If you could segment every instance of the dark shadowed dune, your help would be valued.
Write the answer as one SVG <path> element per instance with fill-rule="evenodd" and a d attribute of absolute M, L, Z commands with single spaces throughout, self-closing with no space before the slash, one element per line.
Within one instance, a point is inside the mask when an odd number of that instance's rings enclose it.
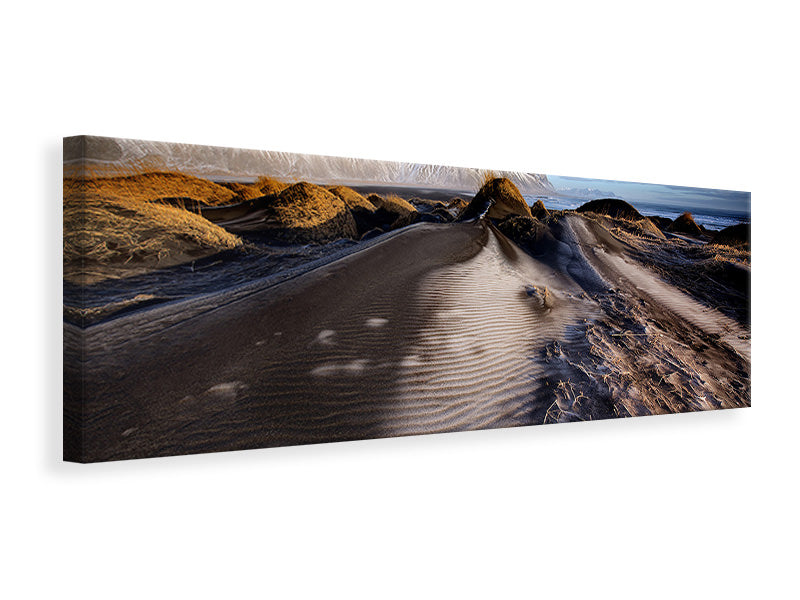
<path fill-rule="evenodd" d="M 575 210 L 580 213 L 587 212 L 591 212 L 615 218 L 619 218 L 631 220 L 638 220 L 644 217 L 631 205 L 623 200 L 611 198 L 609 199 L 598 199 L 587 202 Z"/>
<path fill-rule="evenodd" d="M 714 234 L 712 238 L 712 243 L 736 247 L 739 246 L 749 247 L 751 238 L 751 228 L 750 224 L 737 224 L 739 225 L 729 226 Z"/>
<path fill-rule="evenodd" d="M 648 216 L 647 218 L 651 220 L 659 229 L 663 231 L 672 224 L 672 219 L 668 218 L 659 216 Z"/>

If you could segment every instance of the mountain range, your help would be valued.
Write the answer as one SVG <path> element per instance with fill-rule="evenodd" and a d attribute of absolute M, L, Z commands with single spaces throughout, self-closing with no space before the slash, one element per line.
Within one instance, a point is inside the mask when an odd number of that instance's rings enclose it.
<path fill-rule="evenodd" d="M 382 184 L 447 189 L 475 193 L 482 185 L 485 171 L 479 169 L 401 162 L 301 154 L 285 152 L 242 149 L 91 136 L 79 136 L 65 139 L 64 162 L 66 166 L 84 163 L 98 174 L 112 174 L 144 169 L 153 170 L 175 170 L 202 177 L 226 180 L 244 180 L 266 175 L 287 181 L 300 180 L 323 184 Z M 510 178 L 522 193 L 535 195 L 554 194 L 555 190 L 546 175 L 511 171 L 492 171 L 496 176 Z"/>

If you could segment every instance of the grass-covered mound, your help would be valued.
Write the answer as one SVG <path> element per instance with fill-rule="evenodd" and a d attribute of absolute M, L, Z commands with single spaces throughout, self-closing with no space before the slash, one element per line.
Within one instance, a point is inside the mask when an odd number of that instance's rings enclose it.
<path fill-rule="evenodd" d="M 531 208 L 531 212 L 532 216 L 538 219 L 546 219 L 551 215 L 541 199 L 538 199 Z"/>
<path fill-rule="evenodd" d="M 242 246 L 242 240 L 198 215 L 182 208 L 155 202 L 142 202 L 134 194 L 115 195 L 98 193 L 92 185 L 85 189 L 73 182 L 65 182 L 63 234 L 64 279 L 72 283 L 83 285 L 110 278 L 117 278 L 137 274 L 154 269 L 172 266 Z"/>
<path fill-rule="evenodd" d="M 359 238 L 355 220 L 348 207 L 342 199 L 333 193 L 319 186 L 305 182 L 300 182 L 286 188 L 266 206 L 267 217 L 266 221 L 267 229 L 278 238 L 288 243 L 304 243 L 313 242 L 322 243 L 342 238 Z"/>
<path fill-rule="evenodd" d="M 694 220 L 690 212 L 685 212 L 677 218 L 667 227 L 667 231 L 686 234 L 696 237 L 700 237 L 703 233 L 703 231 L 700 227 Z"/>
<path fill-rule="evenodd" d="M 144 202 L 161 200 L 167 198 L 180 198 L 211 206 L 231 203 L 236 201 L 236 193 L 226 187 L 205 179 L 177 172 L 145 172 L 136 174 L 110 177 L 89 177 L 81 179 L 65 178 L 64 183 L 65 190 L 78 186 L 84 189 L 86 193 L 104 197 L 112 197 L 122 200 Z"/>
<path fill-rule="evenodd" d="M 236 196 L 234 202 L 239 203 L 271 195 L 276 195 L 291 185 L 268 176 L 263 176 L 258 178 L 255 182 L 249 184 L 237 182 L 222 182 L 219 184 L 234 192 Z"/>
<path fill-rule="evenodd" d="M 751 228 L 750 224 L 737 224 L 739 225 L 729 226 L 714 234 L 712 238 L 712 243 L 734 247 L 749 247 L 751 242 Z"/>
<path fill-rule="evenodd" d="M 532 216 L 530 208 L 513 182 L 506 178 L 488 177 L 479 191 L 459 217 L 460 220 L 467 220 L 475 218 L 486 212 L 486 216 L 491 219 L 502 219 L 509 216 L 521 216 L 528 217 Z"/>
<path fill-rule="evenodd" d="M 608 199 L 601 199 L 593 200 L 582 205 L 575 210 L 580 213 L 589 212 L 604 215 L 614 218 L 619 218 L 631 220 L 638 220 L 644 218 L 634 207 L 624 200 L 618 199 L 610 198 Z"/>
<path fill-rule="evenodd" d="M 353 189 L 346 186 L 334 186 L 329 188 L 329 191 L 341 199 L 345 204 L 352 214 L 356 224 L 359 236 L 369 231 L 377 226 L 376 211 L 375 205 Z"/>
<path fill-rule="evenodd" d="M 377 226 L 383 229 L 394 229 L 414 223 L 418 220 L 419 214 L 416 208 L 406 200 L 394 194 L 390 194 L 383 196 L 376 194 L 370 194 L 366 199 L 376 207 L 375 217 L 377 220 Z"/>

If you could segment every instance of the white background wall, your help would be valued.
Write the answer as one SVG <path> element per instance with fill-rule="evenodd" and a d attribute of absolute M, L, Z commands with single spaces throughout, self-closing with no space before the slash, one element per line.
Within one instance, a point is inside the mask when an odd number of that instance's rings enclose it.
<path fill-rule="evenodd" d="M 797 287 L 798 115 L 796 22 L 788 2 L 610 2 L 482 3 L 396 2 L 385 8 L 374 3 L 230 2 L 18 3 L 5 7 L 3 31 L 3 301 L 3 473 L 0 588 L 5 598 L 461 597 L 796 597 L 797 537 Z M 746 410 L 82 466 L 60 463 L 61 240 L 60 137 L 80 133 L 752 190 L 755 252 L 753 282 L 753 408 Z"/>

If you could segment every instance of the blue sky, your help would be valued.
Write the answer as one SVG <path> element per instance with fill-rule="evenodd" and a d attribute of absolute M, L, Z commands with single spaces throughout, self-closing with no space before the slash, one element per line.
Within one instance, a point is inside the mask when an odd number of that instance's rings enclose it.
<path fill-rule="evenodd" d="M 745 214 L 750 214 L 750 193 L 746 192 L 656 184 L 651 184 L 562 176 L 548 175 L 549 180 L 557 191 L 573 188 L 585 189 L 590 188 L 612 193 L 633 204 L 674 206 L 680 210 L 705 209 Z"/>

